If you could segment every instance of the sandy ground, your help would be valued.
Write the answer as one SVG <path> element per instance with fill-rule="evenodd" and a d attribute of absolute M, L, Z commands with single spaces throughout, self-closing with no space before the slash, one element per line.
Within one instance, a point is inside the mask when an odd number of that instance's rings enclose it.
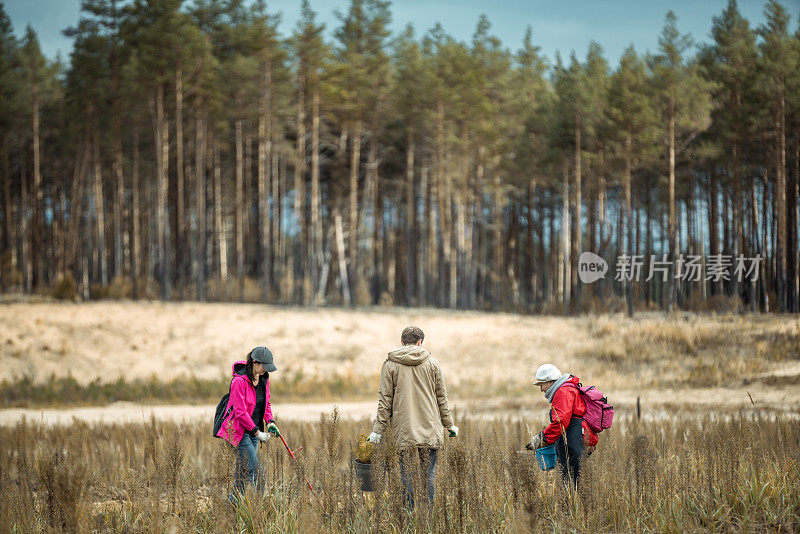
<path fill-rule="evenodd" d="M 127 379 L 157 377 L 166 380 L 191 374 L 205 379 L 229 375 L 231 362 L 243 358 L 252 347 L 265 344 L 274 352 L 279 372 L 303 372 L 305 377 L 334 373 L 346 375 L 377 375 L 387 352 L 398 345 L 402 328 L 414 324 L 427 333 L 424 345 L 439 359 L 451 384 L 488 377 L 498 382 L 524 380 L 542 362 L 553 360 L 569 367 L 571 355 L 589 340 L 579 319 L 425 310 L 387 309 L 356 311 L 333 309 L 307 310 L 240 304 L 100 302 L 80 304 L 12 304 L 0 306 L 0 380 L 27 375 L 38 381 L 69 374 L 84 383 L 96 378 L 112 381 L 123 375 Z"/>

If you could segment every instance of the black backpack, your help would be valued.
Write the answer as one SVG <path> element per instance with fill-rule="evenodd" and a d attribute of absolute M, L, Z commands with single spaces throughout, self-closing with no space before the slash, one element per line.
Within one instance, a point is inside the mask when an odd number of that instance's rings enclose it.
<path fill-rule="evenodd" d="M 216 408 L 215 413 L 212 434 L 213 437 L 219 437 L 217 435 L 220 430 L 223 423 L 232 410 L 232 407 L 226 410 L 230 396 L 230 389 L 220 400 Z"/>

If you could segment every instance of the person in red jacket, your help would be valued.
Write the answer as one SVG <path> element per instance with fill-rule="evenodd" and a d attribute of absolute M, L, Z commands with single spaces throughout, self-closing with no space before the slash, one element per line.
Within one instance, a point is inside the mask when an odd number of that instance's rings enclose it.
<path fill-rule="evenodd" d="M 557 460 L 561 467 L 565 484 L 569 480 L 577 487 L 580 470 L 580 460 L 584 453 L 584 445 L 593 448 L 597 442 L 597 436 L 584 424 L 583 417 L 586 412 L 585 404 L 577 387 L 579 380 L 576 376 L 561 373 L 555 365 L 545 364 L 537 369 L 534 385 L 538 385 L 551 405 L 549 424 L 527 444 L 527 448 L 532 450 L 555 443 Z"/>

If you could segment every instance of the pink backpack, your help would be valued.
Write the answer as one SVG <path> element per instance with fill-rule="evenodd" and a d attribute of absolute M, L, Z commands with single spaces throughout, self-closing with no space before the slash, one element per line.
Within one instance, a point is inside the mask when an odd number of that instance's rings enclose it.
<path fill-rule="evenodd" d="M 564 385 L 576 387 L 579 391 L 586 407 L 586 412 L 583 418 L 591 430 L 597 433 L 612 426 L 614 412 L 613 407 L 607 402 L 607 398 L 594 386 L 583 386 L 579 383 L 577 386 L 570 383 L 565 383 Z"/>

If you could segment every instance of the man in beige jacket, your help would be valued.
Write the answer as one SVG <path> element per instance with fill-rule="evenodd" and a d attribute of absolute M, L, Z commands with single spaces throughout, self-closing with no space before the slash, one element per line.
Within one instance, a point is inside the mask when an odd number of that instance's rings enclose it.
<path fill-rule="evenodd" d="M 379 386 L 377 417 L 372 432 L 368 438 L 369 442 L 378 443 L 386 428 L 390 423 L 396 443 L 401 450 L 400 459 L 401 476 L 404 488 L 404 500 L 413 508 L 412 480 L 408 475 L 407 463 L 411 462 L 413 451 L 417 452 L 421 464 L 426 471 L 428 502 L 433 505 L 435 493 L 434 484 L 438 451 L 443 445 L 443 427 L 448 429 L 450 437 L 457 437 L 459 428 L 455 426 L 448 406 L 447 393 L 440 365 L 421 344 L 425 334 L 417 327 L 411 326 L 404 329 L 401 336 L 402 347 L 390 352 L 382 367 Z"/>

